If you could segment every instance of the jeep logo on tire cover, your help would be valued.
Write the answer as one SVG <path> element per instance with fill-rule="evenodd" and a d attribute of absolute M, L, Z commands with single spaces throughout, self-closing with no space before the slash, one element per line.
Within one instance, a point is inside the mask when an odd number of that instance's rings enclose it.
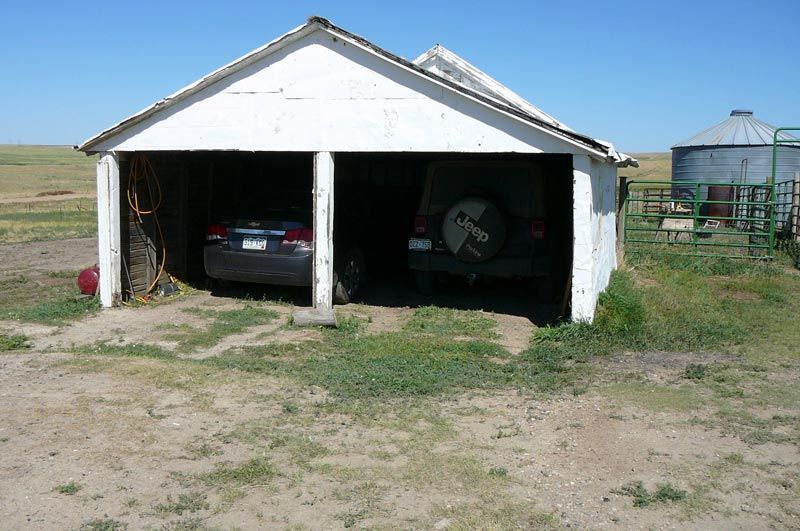
<path fill-rule="evenodd" d="M 474 236 L 477 240 L 479 242 L 483 243 L 489 241 L 489 234 L 476 225 L 467 214 L 460 210 L 454 221 L 466 231 Z"/>
<path fill-rule="evenodd" d="M 475 263 L 487 261 L 498 253 L 504 244 L 506 233 L 505 221 L 497 208 L 487 200 L 477 197 L 469 197 L 457 201 L 450 206 L 443 221 L 442 230 L 443 239 L 448 249 L 462 262 Z"/>

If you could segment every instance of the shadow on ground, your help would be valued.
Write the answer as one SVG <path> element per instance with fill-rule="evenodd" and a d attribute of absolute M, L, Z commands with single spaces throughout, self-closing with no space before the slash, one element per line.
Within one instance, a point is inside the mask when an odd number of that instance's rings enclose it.
<path fill-rule="evenodd" d="M 370 279 L 356 302 L 372 306 L 379 306 L 392 308 L 405 307 L 413 308 L 431 305 L 462 310 L 477 310 L 523 317 L 538 326 L 555 323 L 560 319 L 561 303 L 538 303 L 536 293 L 526 281 L 507 279 L 483 279 L 470 286 L 465 279 L 452 277 L 438 285 L 434 295 L 424 295 L 416 290 L 412 276 L 408 272 L 404 274 L 388 275 Z M 307 287 L 272 286 L 247 283 L 228 282 L 211 286 L 211 296 L 244 299 L 279 301 L 301 307 L 311 306 L 311 289 Z"/>

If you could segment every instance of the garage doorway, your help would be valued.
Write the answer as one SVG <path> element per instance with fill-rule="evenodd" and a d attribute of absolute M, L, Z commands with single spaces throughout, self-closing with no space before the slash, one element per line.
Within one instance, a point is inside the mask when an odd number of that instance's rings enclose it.
<path fill-rule="evenodd" d="M 566 284 L 571 274 L 572 230 L 572 157 L 564 155 L 377 154 L 337 153 L 335 159 L 334 228 L 335 266 L 340 276 L 346 264 L 354 255 L 363 261 L 364 284 L 356 300 L 371 305 L 395 307 L 433 305 L 464 309 L 477 309 L 524 316 L 536 323 L 552 322 L 560 316 Z M 438 272 L 433 292 L 419 290 L 415 271 L 409 267 L 409 239 L 414 237 L 415 221 L 423 199 L 431 168 L 438 165 L 490 167 L 496 164 L 513 166 L 535 166 L 542 178 L 538 201 L 547 205 L 547 215 L 536 227 L 543 231 L 544 241 L 527 243 L 547 248 L 548 274 L 546 279 L 534 279 L 522 274 L 467 274 L 463 271 Z M 514 196 L 513 190 L 491 194 L 503 217 L 511 222 L 513 207 L 507 204 Z M 527 219 L 526 231 L 533 229 Z"/>

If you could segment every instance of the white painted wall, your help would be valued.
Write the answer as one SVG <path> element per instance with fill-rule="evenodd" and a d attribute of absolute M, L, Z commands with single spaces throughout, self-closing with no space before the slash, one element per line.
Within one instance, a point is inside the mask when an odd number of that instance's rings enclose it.
<path fill-rule="evenodd" d="M 318 30 L 135 125 L 91 148 L 98 151 L 215 150 L 336 152 L 462 152 L 589 153 L 586 149 L 546 130 L 501 112 L 324 31 Z"/>
<path fill-rule="evenodd" d="M 594 262 L 593 281 L 593 296 L 595 300 L 608 285 L 611 274 L 617 267 L 616 238 L 616 199 L 617 169 L 616 165 L 592 159 L 592 191 L 593 202 L 596 206 L 593 210 L 593 250 Z"/>
<path fill-rule="evenodd" d="M 588 156 L 573 155 L 574 200 L 573 209 L 574 237 L 572 287 L 572 320 L 589 322 L 593 320 L 599 294 L 608 286 L 611 272 L 616 268 L 616 215 L 615 210 L 616 166 L 604 161 L 598 161 Z"/>

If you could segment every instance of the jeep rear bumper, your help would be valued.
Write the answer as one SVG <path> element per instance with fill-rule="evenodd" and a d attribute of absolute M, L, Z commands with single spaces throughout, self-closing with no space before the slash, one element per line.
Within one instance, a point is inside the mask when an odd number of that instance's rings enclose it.
<path fill-rule="evenodd" d="M 549 257 L 495 257 L 486 262 L 480 263 L 467 263 L 460 261 L 450 254 L 433 251 L 408 251 L 408 264 L 410 269 L 420 271 L 445 272 L 459 274 L 476 274 L 503 277 L 535 277 L 548 276 L 550 272 Z"/>

